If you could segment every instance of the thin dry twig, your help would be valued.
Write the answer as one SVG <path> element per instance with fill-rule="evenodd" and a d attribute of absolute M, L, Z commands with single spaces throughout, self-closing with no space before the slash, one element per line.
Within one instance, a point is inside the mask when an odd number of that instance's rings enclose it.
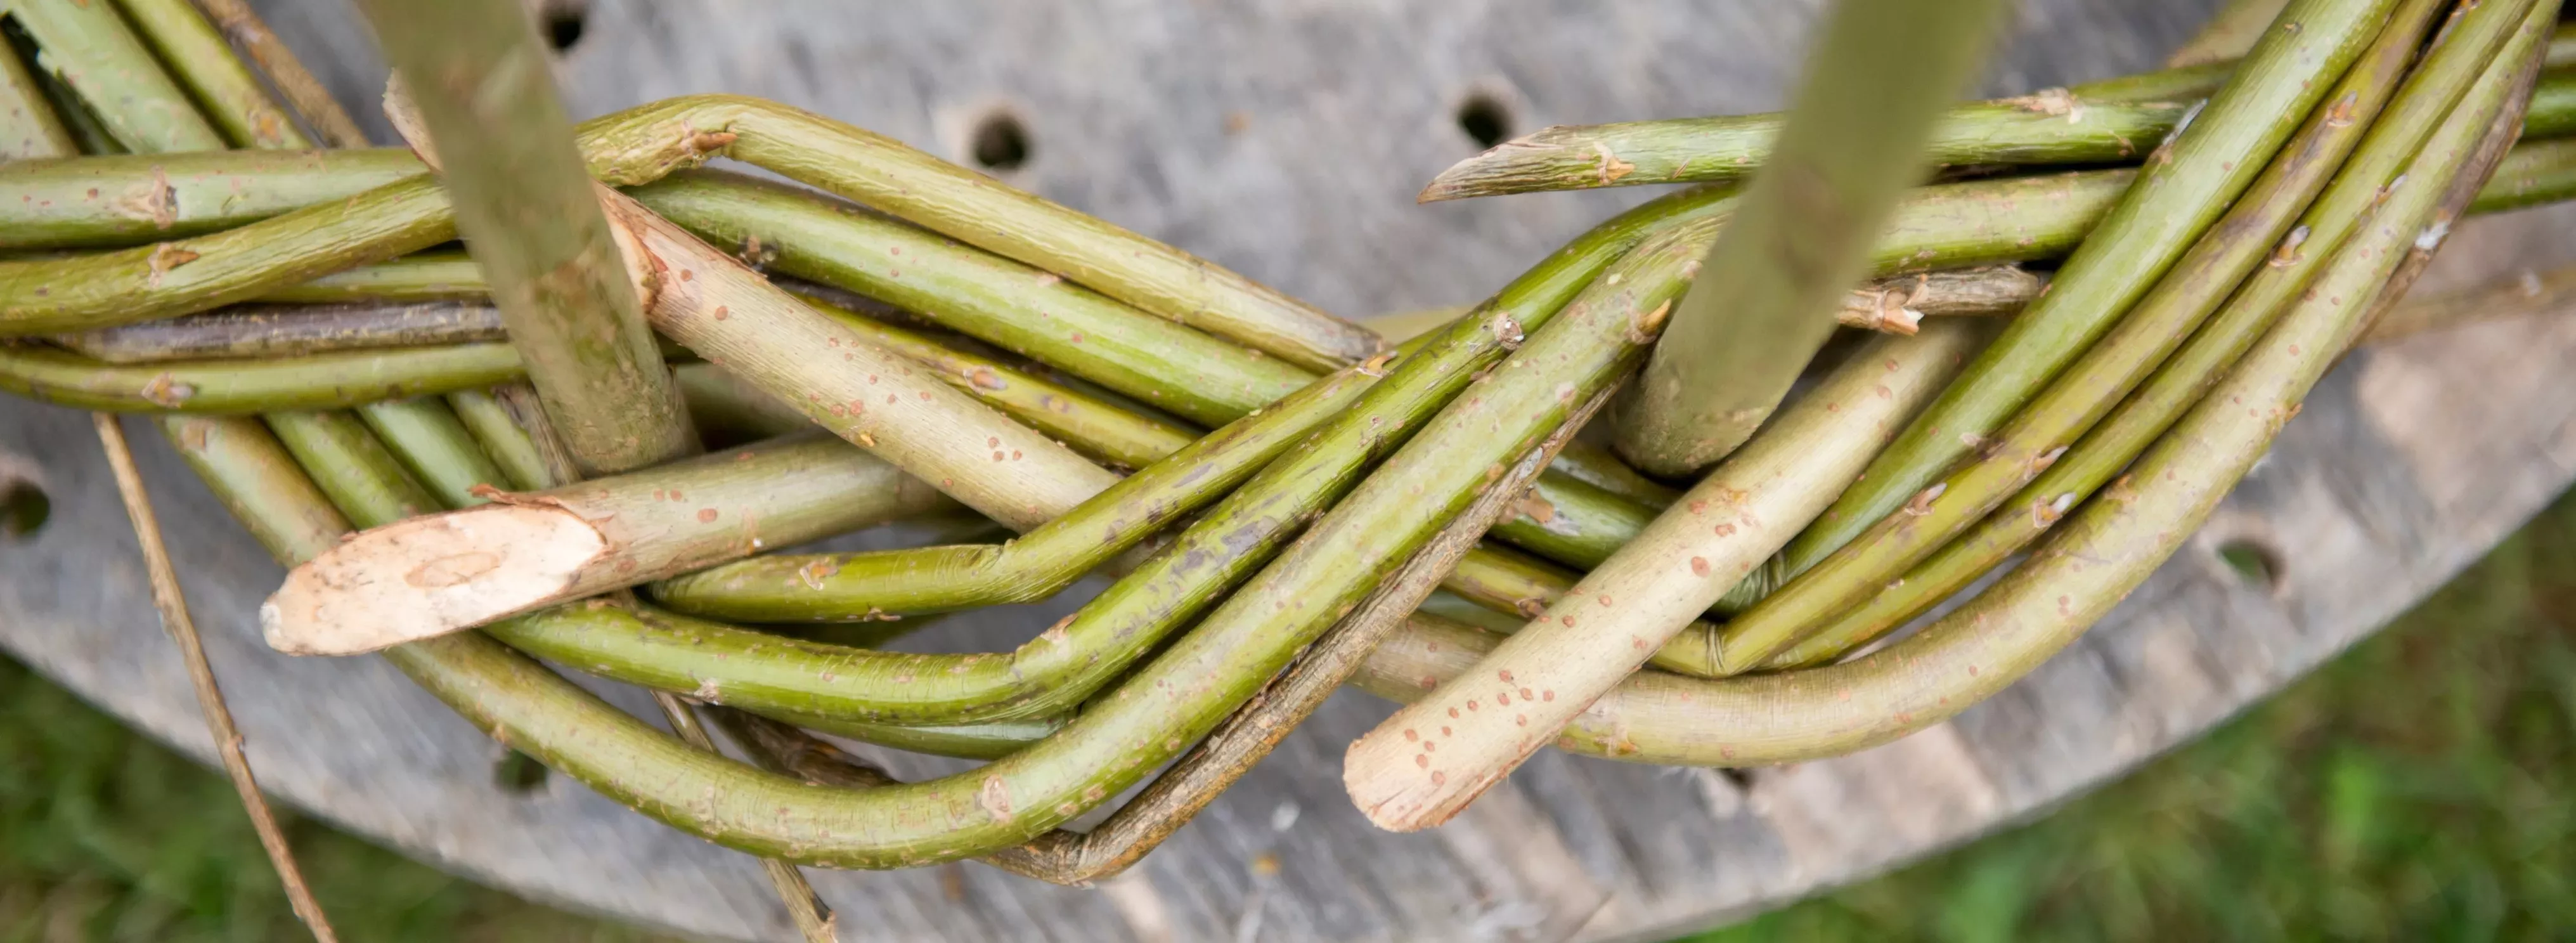
<path fill-rule="evenodd" d="M 318 941 L 336 943 L 337 937 L 307 884 L 274 815 L 258 786 L 243 749 L 243 740 L 221 694 L 161 536 L 161 530 L 127 440 L 115 415 L 95 412 L 94 421 L 144 557 L 153 598 L 163 624 L 180 649 L 221 762 L 234 785 L 264 849 L 285 888 L 294 912 Z"/>
<path fill-rule="evenodd" d="M 760 861 L 766 875 L 804 938 L 810 943 L 834 943 L 838 940 L 836 915 L 817 895 L 804 875 L 794 866 L 776 858 L 762 857 Z M 697 749 L 710 753 L 719 752 L 704 725 L 686 701 L 673 693 L 657 691 L 653 693 L 655 702 L 679 739 Z"/>

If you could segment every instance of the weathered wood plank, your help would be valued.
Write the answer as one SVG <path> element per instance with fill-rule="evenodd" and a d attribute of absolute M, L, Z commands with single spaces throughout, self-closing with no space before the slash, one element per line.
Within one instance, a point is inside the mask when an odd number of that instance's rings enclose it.
<path fill-rule="evenodd" d="M 1090 891 L 1048 887 L 975 866 L 815 877 L 854 940 L 1528 939 L 1584 919 L 1583 939 L 1652 938 L 1854 879 L 2049 807 L 2200 731 L 2348 645 L 2476 556 L 2576 477 L 2576 378 L 2556 366 L 2576 350 L 2576 319 L 2487 325 L 2356 355 L 2323 386 L 2267 464 L 2188 549 L 2082 643 L 2023 684 L 1929 734 L 1856 757 L 1733 778 L 1545 754 L 1513 777 L 1510 791 L 1442 832 L 1398 837 L 1369 829 L 1340 795 L 1340 747 L 1388 711 L 1366 697 L 1340 695 L 1242 785 L 1131 875 Z M 1624 191 L 1412 207 L 1413 188 L 1475 146 L 1454 124 L 1455 106 L 1472 93 L 1501 102 L 1520 131 L 1548 123 L 1761 109 L 1778 101 L 1817 3 L 1425 4 L 1372 0 L 1207 5 L 1151 2 L 741 5 L 602 0 L 563 65 L 569 100 L 586 115 L 680 92 L 721 90 L 778 97 L 964 159 L 976 121 L 1005 106 L 1026 125 L 1031 156 L 1012 181 L 1197 251 L 1350 315 L 1472 299 L 1587 224 L 1647 194 Z M 378 662 L 285 660 L 260 646 L 247 615 L 279 575 L 160 447 L 143 456 L 254 758 L 282 798 L 447 868 L 533 897 L 711 937 L 790 938 L 750 859 L 678 835 L 561 780 L 517 796 L 493 783 L 497 749 Z M 55 502 L 55 520 L 29 539 L 0 543 L 0 644 L 151 734 L 210 757 L 178 664 L 152 621 L 129 536 L 77 414 L 0 400 L 0 470 L 31 467 Z M 2199 22 L 2210 2 L 2028 0 L 1990 89 L 2010 92 L 2142 67 Z M 372 126 L 381 65 L 340 0 L 267 0 L 273 24 Z M 2464 229 L 2427 285 L 2447 285 L 2551 261 L 2576 215 L 2551 210 Z M 1084 594 L 967 620 L 918 644 L 984 648 L 1021 638 Z M 2280 588 L 2246 586 L 2214 556 L 2231 539 L 2259 540 L 2283 562 Z M 961 763 L 879 753 L 902 773 L 934 776 Z M 601 685 L 617 701 L 641 709 L 637 692 Z"/>

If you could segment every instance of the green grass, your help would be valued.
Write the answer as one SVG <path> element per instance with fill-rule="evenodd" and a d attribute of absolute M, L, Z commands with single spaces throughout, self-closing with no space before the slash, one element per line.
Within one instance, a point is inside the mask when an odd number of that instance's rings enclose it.
<path fill-rule="evenodd" d="M 0 943 L 135 941 L 178 943 L 293 940 L 303 937 L 227 780 L 130 731 L 14 661 L 0 658 Z M 289 833 L 300 861 L 344 940 L 356 943 L 383 941 L 643 941 L 652 936 L 535 905 L 459 880 L 309 820 L 290 819 Z"/>
<path fill-rule="evenodd" d="M 2563 499 L 2489 558 L 2386 632 L 2213 735 L 2039 822 L 1891 875 L 1691 942 L 1794 940 L 2128 940 L 2277 938 L 2538 939 L 2576 937 L 2575 845 L 2576 633 L 2576 499 Z M 298 939 L 290 912 L 225 781 L 132 733 L 16 664 L 0 660 L 0 941 L 256 941 Z M 651 936 L 538 906 L 458 880 L 307 820 L 290 828 L 299 854 L 345 939 L 356 941 L 627 941 Z"/>

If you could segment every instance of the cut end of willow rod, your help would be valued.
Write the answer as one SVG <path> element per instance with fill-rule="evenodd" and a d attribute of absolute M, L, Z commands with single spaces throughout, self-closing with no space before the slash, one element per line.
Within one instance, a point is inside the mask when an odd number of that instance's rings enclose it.
<path fill-rule="evenodd" d="M 282 586 L 260 607 L 261 633 L 272 648 L 291 655 L 353 655 L 448 634 L 559 601 L 611 547 L 605 535 L 574 512 L 542 504 L 492 504 L 454 512 L 408 519 L 359 533 L 291 571 Z"/>
<path fill-rule="evenodd" d="M 1586 126 L 1557 125 L 1502 142 L 1439 173 L 1417 196 L 1417 204 L 1530 191 L 1533 160 L 1543 165 L 1545 176 L 1568 178 L 1570 182 L 1549 189 L 1613 186 L 1635 169 L 1635 164 L 1620 159 L 1605 143 L 1581 141 Z"/>

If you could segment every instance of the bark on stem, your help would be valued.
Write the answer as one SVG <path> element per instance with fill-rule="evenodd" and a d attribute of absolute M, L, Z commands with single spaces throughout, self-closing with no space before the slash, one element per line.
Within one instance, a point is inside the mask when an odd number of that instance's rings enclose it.
<path fill-rule="evenodd" d="M 765 875 L 790 914 L 791 920 L 808 943 L 837 943 L 836 915 L 820 899 L 802 873 L 793 865 L 779 859 L 763 857 L 761 861 Z M 678 739 L 699 751 L 717 755 L 718 749 L 696 713 L 679 696 L 665 692 L 653 692 L 655 704 Z"/>
<path fill-rule="evenodd" d="M 281 150 L 244 152 L 210 151 L 187 154 L 144 153 L 11 162 L 0 166 L 0 249 L 27 250 L 114 247 L 221 231 L 379 187 L 419 174 L 423 168 L 407 153 L 392 148 L 348 151 Z"/>
<path fill-rule="evenodd" d="M 487 278 L 511 339 L 569 452 L 583 475 L 611 474 L 665 462 L 697 451 L 696 441 L 642 311 L 638 295 L 573 138 L 572 127 L 553 88 L 548 52 L 522 6 L 514 0 L 462 0 L 433 4 L 396 0 L 368 0 L 363 4 L 432 141 L 413 141 L 416 147 L 435 146 L 440 179 L 455 199 L 456 226 Z"/>
<path fill-rule="evenodd" d="M 179 82 L 187 87 L 229 143 L 237 148 L 270 150 L 312 147 L 313 143 L 272 99 L 250 68 L 235 56 L 222 34 L 187 0 L 114 0 L 129 21 Z"/>
<path fill-rule="evenodd" d="M 1989 335 L 1983 324 L 1952 322 L 1936 325 L 1919 338 L 1881 338 L 1851 357 L 1817 388 L 1806 394 L 1613 556 L 1459 679 L 1443 685 L 1353 742 L 1344 760 L 1344 783 L 1352 799 L 1373 824 L 1408 832 L 1445 821 L 1541 747 L 1596 699 L 1638 668 L 1807 524 Z M 1516 694 L 1521 704 L 1513 715 L 1447 716 L 1479 699 L 1509 705 Z"/>
<path fill-rule="evenodd" d="M 1620 406 L 1615 425 L 1619 452 L 1649 474 L 1677 477 L 1697 471 L 1733 451 L 1769 417 L 1813 355 L 1833 333 L 1837 296 L 1862 277 L 1884 223 L 1931 159 L 1923 152 L 1941 110 L 1974 75 L 1997 28 L 2002 2 L 1981 0 L 1925 5 L 1904 0 L 1844 0 L 1828 18 L 1767 171 L 1755 177 L 1743 200 L 1743 209 L 1704 260 L 1711 277 L 1696 281 L 1672 315 L 1672 326 Z M 1903 60 L 1904 70 L 1882 67 Z"/>
<path fill-rule="evenodd" d="M 740 248 L 748 260 L 763 268 L 863 294 L 1031 359 L 1057 367 L 1142 402 L 1210 427 L 1230 422 L 1307 385 L 1315 373 L 1130 307 L 1056 275 L 809 193 L 732 174 L 702 170 L 680 173 L 631 191 L 637 202 L 716 245 Z"/>
<path fill-rule="evenodd" d="M 1880 279 L 1848 293 L 1835 316 L 1843 326 L 1903 335 L 1915 334 L 1926 316 L 1995 316 L 2015 313 L 2043 292 L 2048 279 L 2015 266 L 1991 266 L 1894 276 Z"/>
<path fill-rule="evenodd" d="M 453 302 L 330 304 L 326 305 L 247 305 L 170 320 L 145 322 L 58 336 L 55 342 L 108 364 L 129 364 L 206 359 L 269 359 L 354 350 L 497 343 L 507 339 L 498 310 L 486 304 Z"/>
<path fill-rule="evenodd" d="M 654 287 L 645 310 L 654 328 L 810 416 L 817 424 L 927 481 L 988 517 L 1024 531 L 1109 486 L 1117 476 L 956 391 L 800 301 L 733 259 L 615 192 L 601 191 L 616 225 L 627 230 Z"/>

